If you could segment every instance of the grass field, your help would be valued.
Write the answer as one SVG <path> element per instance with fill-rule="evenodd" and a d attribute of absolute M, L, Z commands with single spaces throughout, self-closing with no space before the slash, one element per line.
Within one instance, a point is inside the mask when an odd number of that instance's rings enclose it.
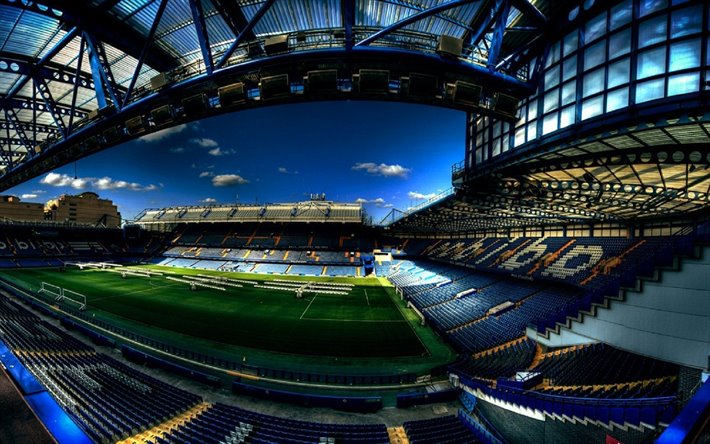
<path fill-rule="evenodd" d="M 407 363 L 441 365 L 453 357 L 452 352 L 428 329 L 416 326 L 417 316 L 404 307 L 393 289 L 375 278 L 323 278 L 242 274 L 152 266 L 139 266 L 156 271 L 176 273 L 172 276 L 207 274 L 266 282 L 276 279 L 355 283 L 348 295 L 308 294 L 297 300 L 293 292 L 258 288 L 246 284 L 241 288 L 228 288 L 226 292 L 203 288 L 191 292 L 187 284 L 171 281 L 162 276 L 148 278 L 128 276 L 97 270 L 70 268 L 63 273 L 55 269 L 19 269 L 4 273 L 3 277 L 28 290 L 37 291 L 42 281 L 81 293 L 87 297 L 87 312 L 155 338 L 181 342 L 186 341 L 201 350 L 211 348 L 246 357 L 263 359 L 269 354 L 277 353 L 305 357 L 340 359 L 343 366 L 354 359 L 370 359 L 372 364 L 383 364 L 394 357 L 390 364 L 400 367 Z"/>

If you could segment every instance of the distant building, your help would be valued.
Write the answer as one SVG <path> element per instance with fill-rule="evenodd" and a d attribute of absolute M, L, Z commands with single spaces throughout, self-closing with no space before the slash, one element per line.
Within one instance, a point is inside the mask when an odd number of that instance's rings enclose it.
<path fill-rule="evenodd" d="M 119 227 L 121 223 L 121 217 L 117 207 L 111 200 L 105 199 L 100 199 L 96 193 L 90 192 L 85 192 L 78 195 L 61 195 L 59 198 L 48 201 L 44 207 L 44 211 L 48 219 L 60 222 L 74 222 L 97 225 L 102 224 L 108 227 Z"/>
<path fill-rule="evenodd" d="M 14 196 L 9 195 L 5 196 L 0 196 L 0 221 L 41 221 L 45 219 L 44 204 L 40 203 L 21 202 L 21 198 Z"/>

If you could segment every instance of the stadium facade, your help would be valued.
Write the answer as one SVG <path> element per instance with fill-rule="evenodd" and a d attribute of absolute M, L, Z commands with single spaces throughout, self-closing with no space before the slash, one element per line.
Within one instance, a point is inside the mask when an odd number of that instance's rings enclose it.
<path fill-rule="evenodd" d="M 348 99 L 398 101 L 452 108 L 467 113 L 462 163 L 452 166 L 452 190 L 411 211 L 392 213 L 383 227 L 364 225 L 361 206 L 316 200 L 286 204 L 177 207 L 144 210 L 133 225 L 112 229 L 61 224 L 3 225 L 0 243 L 0 356 L 5 376 L 58 442 L 420 442 L 424 443 L 703 442 L 708 439 L 710 330 L 709 232 L 710 160 L 710 4 L 700 1 L 634 0 L 611 1 L 441 0 L 410 2 L 373 0 L 311 1 L 154 0 L 144 1 L 21 2 L 0 0 L 0 127 L 0 189 L 6 189 L 85 156 L 172 126 L 220 114 L 275 104 Z M 26 423 L 19 416 L 3 425 L 16 440 Z M 434 403 L 430 412 L 409 407 Z M 357 412 L 338 417 L 334 410 Z"/>

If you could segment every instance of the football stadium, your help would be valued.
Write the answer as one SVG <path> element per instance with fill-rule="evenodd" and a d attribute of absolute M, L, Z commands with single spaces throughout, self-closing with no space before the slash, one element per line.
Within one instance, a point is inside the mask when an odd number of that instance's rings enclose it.
<path fill-rule="evenodd" d="M 0 0 L 0 333 L 0 443 L 252 444 L 540 444 L 710 444 L 710 2 L 703 0 L 73 0 Z"/>

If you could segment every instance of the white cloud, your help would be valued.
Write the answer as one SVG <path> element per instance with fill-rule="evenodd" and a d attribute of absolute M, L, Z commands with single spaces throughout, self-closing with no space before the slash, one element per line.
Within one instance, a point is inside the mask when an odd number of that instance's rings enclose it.
<path fill-rule="evenodd" d="M 213 186 L 218 187 L 232 186 L 237 185 L 242 185 L 250 182 L 248 180 L 239 175 L 233 174 L 224 174 L 222 175 L 217 175 L 212 178 L 212 182 Z"/>
<path fill-rule="evenodd" d="M 299 171 L 289 171 L 286 167 L 280 166 L 282 167 L 278 167 L 277 171 L 280 173 L 285 174 L 295 174 L 293 175 L 299 174 Z"/>
<path fill-rule="evenodd" d="M 218 147 L 219 144 L 216 140 L 208 138 L 194 138 L 189 141 L 201 147 L 205 148 L 209 148 Z"/>
<path fill-rule="evenodd" d="M 367 204 L 373 204 L 378 207 L 387 208 L 391 207 L 393 205 L 389 204 L 386 204 L 384 199 L 380 197 L 378 198 L 373 199 L 357 198 L 354 203 Z"/>
<path fill-rule="evenodd" d="M 185 148 L 183 147 L 174 147 L 169 149 L 169 151 L 172 153 L 180 153 L 185 152 Z"/>
<path fill-rule="evenodd" d="M 208 151 L 209 154 L 213 156 L 221 156 L 230 154 L 234 154 L 236 151 L 232 149 L 227 149 L 223 150 L 219 146 Z"/>
<path fill-rule="evenodd" d="M 157 142 L 179 133 L 183 132 L 184 130 L 188 128 L 188 124 L 182 124 L 149 134 L 148 134 L 138 139 L 138 141 L 149 143 Z"/>
<path fill-rule="evenodd" d="M 411 169 L 400 166 L 402 165 L 394 164 L 390 165 L 382 163 L 378 164 L 371 162 L 362 163 L 358 162 L 352 168 L 352 170 L 359 171 L 364 171 L 369 174 L 387 177 L 395 177 L 406 178 L 411 171 Z"/>
<path fill-rule="evenodd" d="M 23 194 L 20 196 L 22 200 L 23 199 L 36 199 L 38 196 L 38 194 L 34 193 L 26 193 L 28 194 Z"/>
<path fill-rule="evenodd" d="M 209 177 L 213 177 L 214 175 L 214 173 L 206 171 L 204 171 L 199 174 L 199 178 Z"/>
<path fill-rule="evenodd" d="M 43 194 L 47 192 L 45 190 L 37 189 L 39 190 L 34 190 L 30 193 L 37 194 Z"/>
<path fill-rule="evenodd" d="M 427 200 L 432 198 L 436 196 L 436 193 L 425 194 L 414 191 L 410 191 L 408 194 L 408 198 L 411 200 Z"/>
<path fill-rule="evenodd" d="M 209 197 L 204 199 L 203 199 L 198 202 L 203 203 L 207 203 L 205 204 L 216 203 L 217 201 L 217 199 Z"/>
<path fill-rule="evenodd" d="M 57 187 L 70 187 L 79 190 L 90 187 L 100 190 L 119 190 L 142 191 L 152 191 L 160 188 L 156 185 L 152 184 L 145 186 L 136 182 L 129 182 L 121 180 L 115 180 L 106 176 L 101 178 L 83 177 L 79 177 L 75 178 L 68 175 L 51 172 L 41 179 L 40 183 Z"/>

